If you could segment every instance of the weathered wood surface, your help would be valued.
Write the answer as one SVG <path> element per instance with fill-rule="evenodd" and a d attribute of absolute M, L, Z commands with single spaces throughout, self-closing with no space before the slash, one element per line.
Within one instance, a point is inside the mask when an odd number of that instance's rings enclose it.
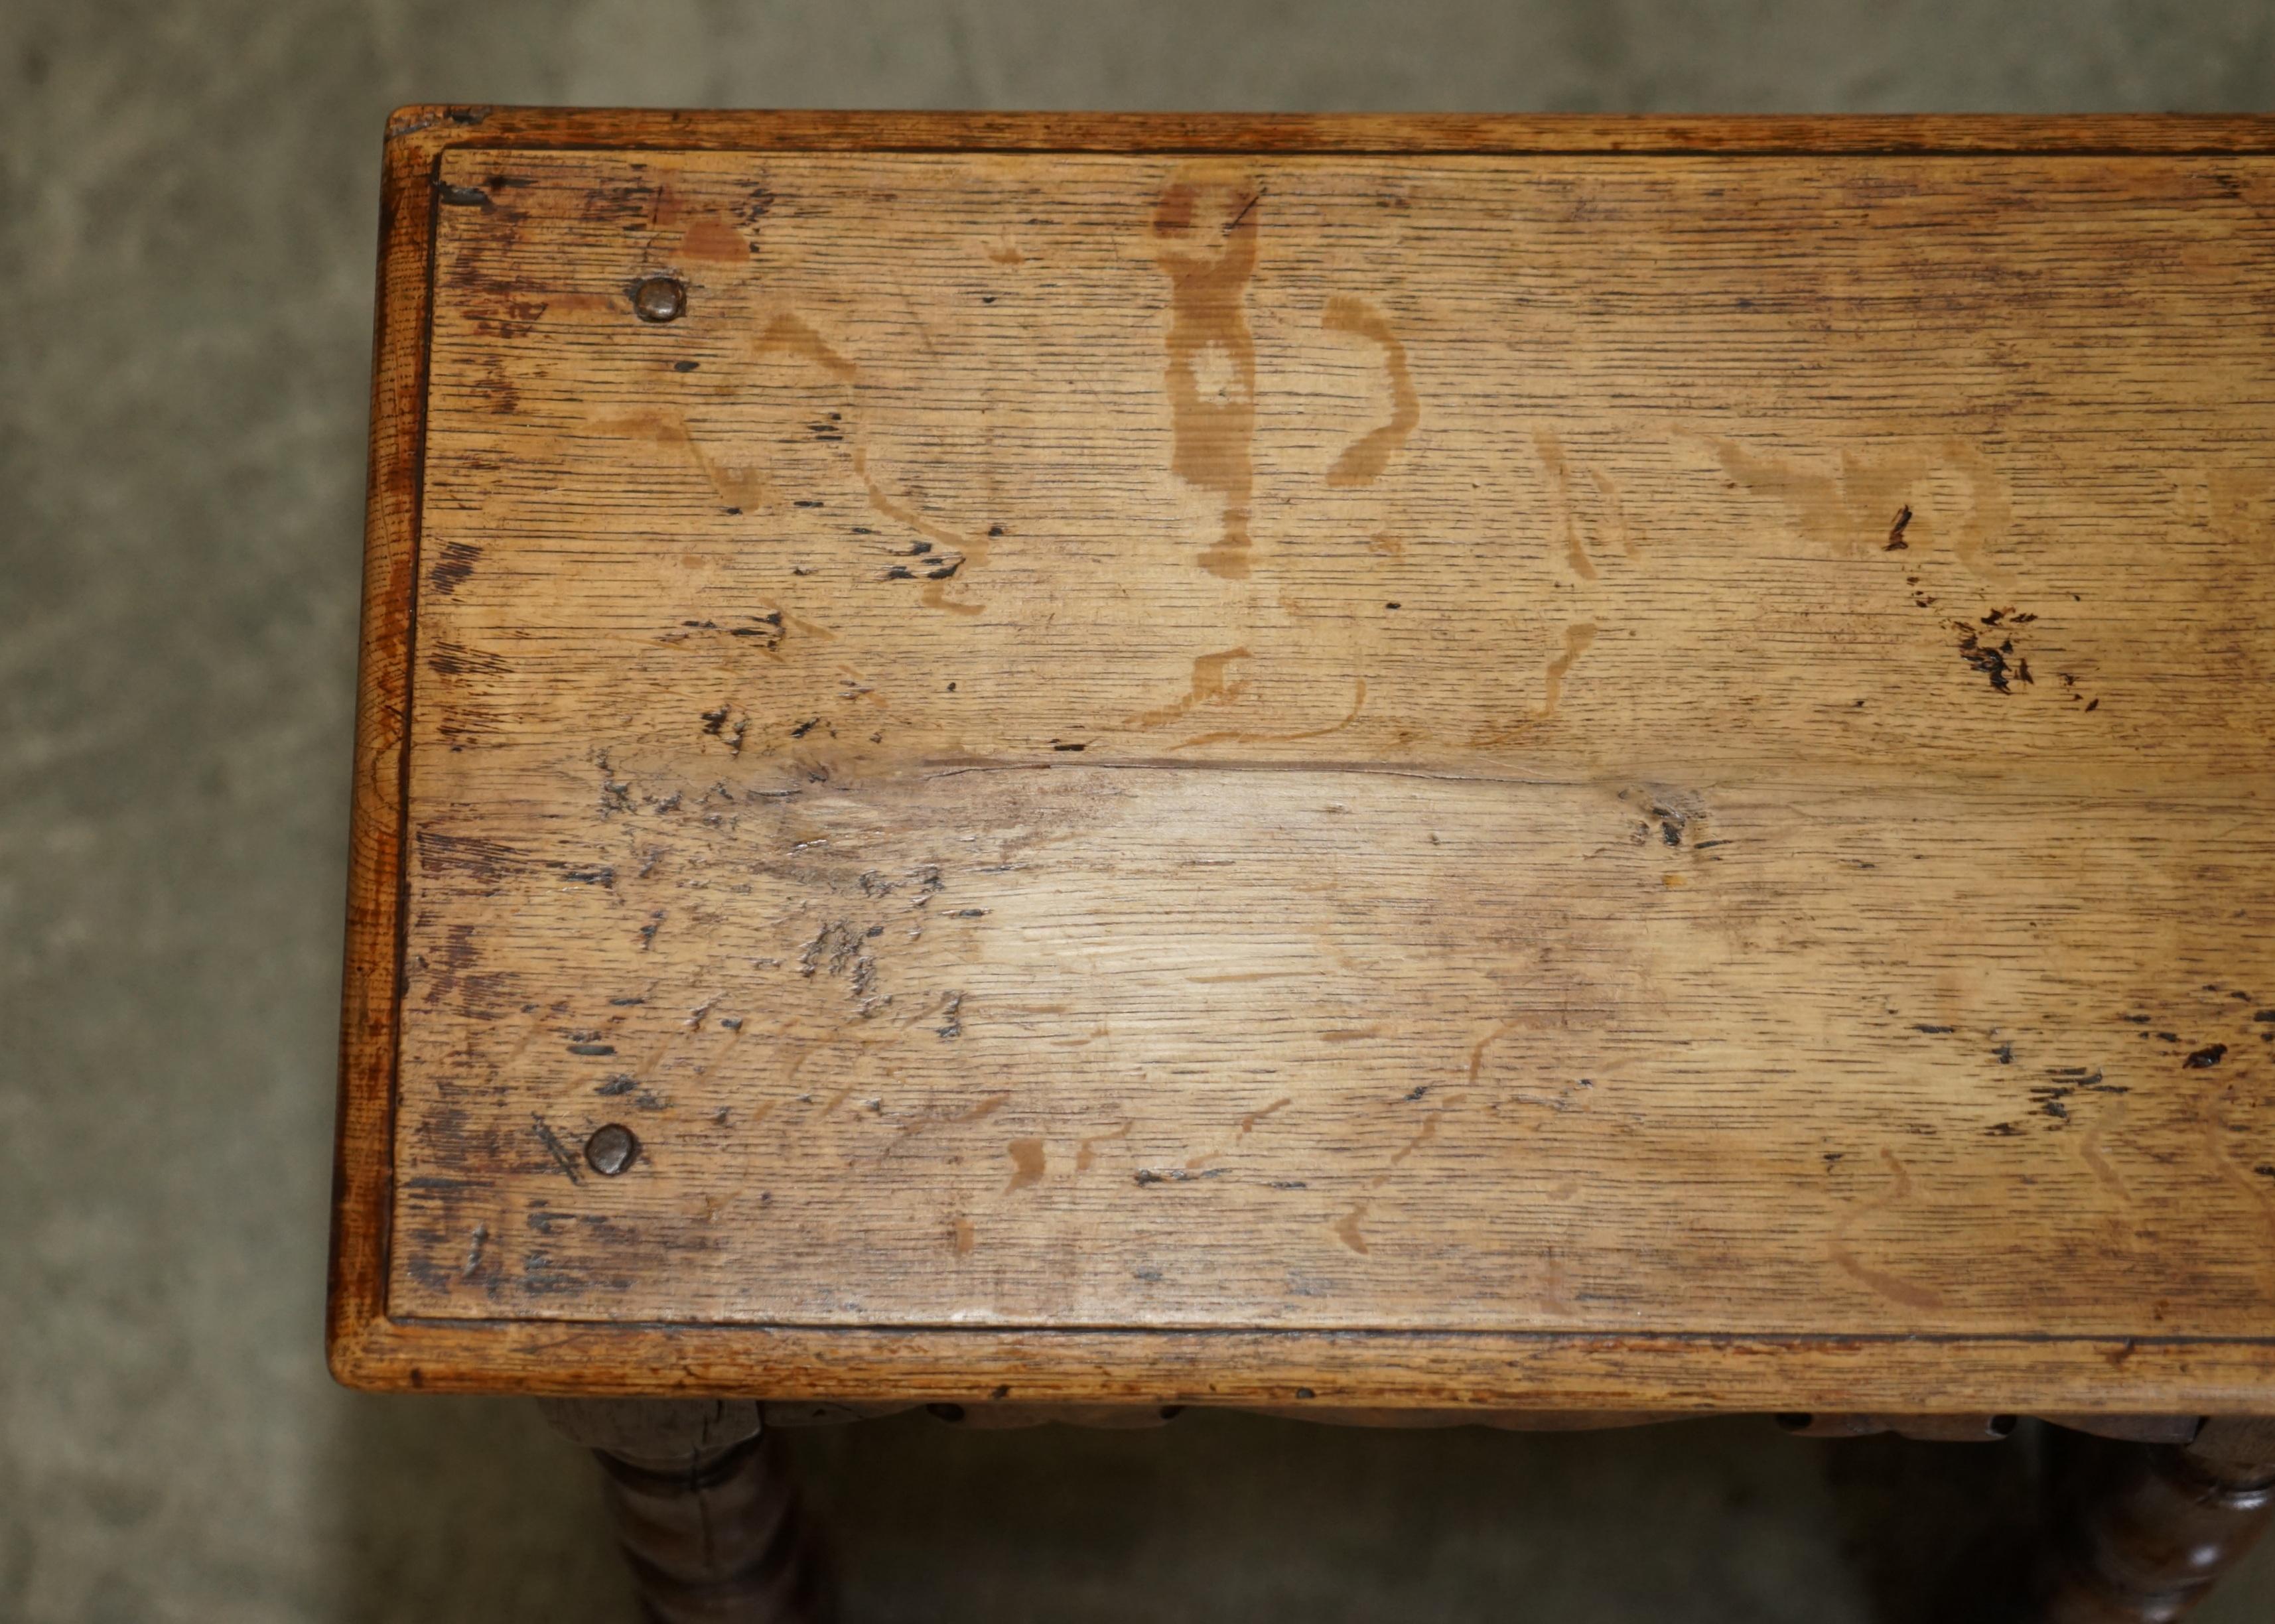
<path fill-rule="evenodd" d="M 426 1335 L 450 1384 L 976 1397 L 1009 1371 L 1037 1401 L 1234 1396 L 1426 1401 L 1975 1409 L 2244 1408 L 2275 1391 L 2275 839 L 2264 817 L 2275 719 L 2274 169 L 2253 154 L 1386 155 L 542 150 L 535 134 L 435 156 L 432 319 L 404 665 L 410 690 L 402 806 L 401 1026 L 390 1131 L 351 1076 L 351 1134 L 392 1162 L 344 1205 L 346 1295 L 386 1311 L 335 1318 L 348 1374 L 403 1382 Z M 641 321 L 631 289 L 656 273 L 685 282 L 684 315 Z M 581 1153 L 612 1122 L 640 1146 L 615 1177 Z"/>

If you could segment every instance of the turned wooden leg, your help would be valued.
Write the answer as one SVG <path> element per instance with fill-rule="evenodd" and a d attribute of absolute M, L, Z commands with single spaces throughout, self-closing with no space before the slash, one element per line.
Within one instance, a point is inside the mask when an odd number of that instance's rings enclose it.
<path fill-rule="evenodd" d="M 2275 1422 L 2214 1419 L 2185 1446 L 2127 1444 L 2069 1433 L 2055 1433 L 2056 1520 L 2040 1575 L 2037 1618 L 2044 1624 L 2160 1624 L 2186 1615 L 2256 1539 L 2275 1511 Z"/>
<path fill-rule="evenodd" d="M 570 1439 L 592 1449 L 603 1469 L 603 1496 L 617 1540 L 631 1567 L 647 1624 L 821 1624 L 831 1615 L 825 1575 L 798 1514 L 794 1492 L 755 1402 L 659 1400 L 540 1401 L 548 1420 Z"/>

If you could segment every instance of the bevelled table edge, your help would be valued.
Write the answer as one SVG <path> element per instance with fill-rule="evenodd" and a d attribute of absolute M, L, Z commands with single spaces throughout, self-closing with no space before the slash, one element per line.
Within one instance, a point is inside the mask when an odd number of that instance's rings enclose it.
<path fill-rule="evenodd" d="M 405 872 L 404 754 L 422 482 L 436 173 L 453 147 L 699 150 L 1653 155 L 2233 155 L 2275 153 L 2275 117 L 2251 115 L 1641 117 L 1584 115 L 1315 115 L 715 111 L 412 105 L 388 118 L 383 162 L 327 1321 L 328 1364 L 342 1385 L 369 1390 L 609 1395 L 662 1394 L 826 1400 L 1017 1398 L 1025 1401 L 1606 1409 L 1689 1413 L 1826 1409 L 1901 1413 L 2159 1411 L 2239 1415 L 2264 1409 L 2275 1377 L 2275 1339 L 1938 1336 L 1901 1337 L 797 1327 L 393 1318 L 387 1303 Z M 1363 1342 L 1366 1372 L 1354 1379 L 1349 1356 Z"/>
<path fill-rule="evenodd" d="M 2011 1413 L 2245 1415 L 2262 1412 L 2272 1348 L 2264 1342 L 2169 1338 L 1664 1335 L 727 1326 L 551 1321 L 393 1320 L 380 1318 L 337 1327 L 331 1351 L 334 1374 L 346 1385 L 374 1390 L 603 1396 L 744 1396 L 837 1401 L 1012 1401 L 1020 1403 L 1591 1410 L 1683 1414 L 1836 1410 L 1908 1415 Z"/>
<path fill-rule="evenodd" d="M 985 112 L 855 110 L 708 110 L 436 105 L 404 106 L 388 119 L 389 147 L 411 147 L 426 159 L 456 147 L 686 150 L 1024 152 L 1177 155 L 1188 153 L 1500 155 L 2106 155 L 2249 154 L 2275 150 L 2275 117 L 2254 114 L 1652 116 L 1577 114 L 1326 114 Z"/>

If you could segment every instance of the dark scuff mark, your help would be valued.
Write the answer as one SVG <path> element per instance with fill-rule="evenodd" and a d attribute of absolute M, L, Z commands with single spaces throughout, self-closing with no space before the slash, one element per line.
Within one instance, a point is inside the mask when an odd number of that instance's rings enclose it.
<path fill-rule="evenodd" d="M 438 595 L 448 596 L 470 576 L 481 554 L 479 548 L 464 542 L 450 541 L 442 547 L 428 576 L 429 589 Z"/>
<path fill-rule="evenodd" d="M 2186 1056 L 2182 1062 L 2183 1068 L 2198 1069 L 2213 1068 L 2220 1064 L 2227 1050 L 2226 1044 L 2215 1043 L 2196 1050 Z"/>
<path fill-rule="evenodd" d="M 427 657 L 428 668 L 437 675 L 453 676 L 472 675 L 504 676 L 511 670 L 509 662 L 500 656 L 449 642 L 438 642 Z"/>
<path fill-rule="evenodd" d="M 1902 506 L 1893 522 L 1884 550 L 1889 551 L 1904 550 L 1909 546 L 1903 533 L 1914 517 L 1912 509 L 1907 504 Z"/>
<path fill-rule="evenodd" d="M 579 1042 L 568 1045 L 568 1053 L 582 1056 L 604 1056 L 614 1055 L 616 1052 L 613 1045 L 595 1042 Z"/>
<path fill-rule="evenodd" d="M 437 195 L 441 203 L 449 206 L 475 208 L 487 210 L 493 207 L 492 200 L 488 193 L 480 187 L 449 185 L 438 185 Z"/>
<path fill-rule="evenodd" d="M 453 835 L 429 830 L 418 830 L 415 838 L 422 872 L 431 876 L 453 872 L 464 872 L 494 888 L 533 862 L 527 855 L 508 845 L 477 836 Z"/>
<path fill-rule="evenodd" d="M 2049 1073 L 2064 1080 L 2056 1083 L 2034 1086 L 2029 1092 L 2043 1114 L 2060 1122 L 2069 1118 L 2067 1101 L 2080 1092 L 2121 1095 L 2130 1092 L 2128 1087 L 2105 1083 L 2103 1072 L 2082 1068 L 2053 1068 Z"/>
<path fill-rule="evenodd" d="M 1994 690 L 2003 695 L 2012 692 L 2007 653 L 2012 646 L 2011 638 L 1997 648 L 1982 644 L 1976 630 L 1962 622 L 1953 622 L 1961 633 L 1958 645 L 1960 654 L 1966 664 L 1984 675 Z"/>
<path fill-rule="evenodd" d="M 1916 1031 L 1929 1034 L 1946 1034 L 1955 1031 L 1955 1027 L 1950 1025 L 1918 1023 L 1913 1027 Z"/>
<path fill-rule="evenodd" d="M 595 1088 L 596 1094 L 605 1097 L 620 1096 L 632 1091 L 638 1086 L 636 1078 L 630 1074 L 617 1073 Z"/>

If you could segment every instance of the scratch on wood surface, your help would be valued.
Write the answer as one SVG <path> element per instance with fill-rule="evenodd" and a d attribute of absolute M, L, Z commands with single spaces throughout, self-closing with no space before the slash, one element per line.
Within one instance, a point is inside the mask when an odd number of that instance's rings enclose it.
<path fill-rule="evenodd" d="M 574 1158 L 550 1127 L 539 1114 L 532 1112 L 531 1118 L 534 1133 L 556 1165 L 572 1184 L 581 1184 L 582 1180 Z"/>

